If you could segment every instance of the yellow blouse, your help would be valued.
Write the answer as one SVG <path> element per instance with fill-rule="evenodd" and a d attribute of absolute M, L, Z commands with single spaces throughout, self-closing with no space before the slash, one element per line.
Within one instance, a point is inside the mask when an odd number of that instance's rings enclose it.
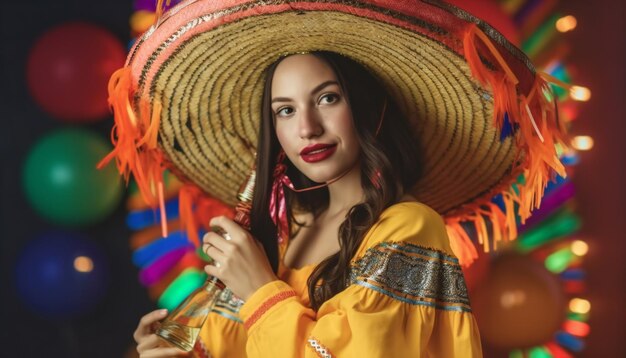
<path fill-rule="evenodd" d="M 466 286 L 460 266 L 452 253 L 442 218 L 426 205 L 415 202 L 402 202 L 387 208 L 366 235 L 351 263 L 351 285 L 324 303 L 316 313 L 309 306 L 307 279 L 316 265 L 306 266 L 300 269 L 287 269 L 282 261 L 287 247 L 286 243 L 280 247 L 280 261 L 277 280 L 262 286 L 245 302 L 233 296 L 222 297 L 201 331 L 200 338 L 212 357 L 443 357 L 482 357 L 479 331 L 470 307 Z"/>

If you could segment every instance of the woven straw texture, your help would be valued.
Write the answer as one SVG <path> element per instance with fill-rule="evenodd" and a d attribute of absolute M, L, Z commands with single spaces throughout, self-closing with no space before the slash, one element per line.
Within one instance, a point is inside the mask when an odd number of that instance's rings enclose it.
<path fill-rule="evenodd" d="M 413 187 L 413 195 L 444 215 L 484 195 L 517 174 L 516 162 L 520 157 L 511 137 L 502 139 L 492 123 L 493 96 L 474 79 L 464 57 L 453 47 L 462 47 L 461 42 L 436 24 L 418 23 L 362 3 L 350 8 L 351 2 L 341 2 L 334 11 L 302 11 L 288 7 L 271 7 L 266 1 L 241 4 L 219 10 L 202 3 L 188 3 L 164 17 L 157 31 L 146 34 L 135 48 L 129 64 L 138 74 L 136 99 L 162 103 L 159 145 L 176 171 L 211 195 L 231 204 L 236 202 L 236 193 L 252 164 L 259 123 L 265 68 L 281 56 L 291 53 L 320 50 L 333 51 L 357 60 L 378 77 L 410 120 L 417 140 L 424 149 L 425 177 Z M 187 11 L 185 16 L 171 14 Z M 440 37 L 431 39 L 430 32 Z M 447 43 L 440 40 L 447 36 Z"/>

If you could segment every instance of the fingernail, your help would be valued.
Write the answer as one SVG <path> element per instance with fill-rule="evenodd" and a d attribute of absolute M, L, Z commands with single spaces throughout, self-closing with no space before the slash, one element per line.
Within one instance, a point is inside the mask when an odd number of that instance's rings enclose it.
<path fill-rule="evenodd" d="M 168 310 L 166 309 L 161 309 L 159 313 L 159 314 L 164 315 L 168 313 Z"/>

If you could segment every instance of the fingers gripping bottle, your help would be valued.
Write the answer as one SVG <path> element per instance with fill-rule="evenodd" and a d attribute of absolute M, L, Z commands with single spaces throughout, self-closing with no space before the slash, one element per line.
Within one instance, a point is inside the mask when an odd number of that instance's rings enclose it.
<path fill-rule="evenodd" d="M 177 347 L 185 351 L 191 351 L 196 343 L 200 331 L 216 302 L 221 295 L 231 295 L 230 290 L 220 281 L 215 277 L 209 276 L 204 284 L 189 295 L 161 324 L 156 333 L 160 337 L 173 346 Z M 250 230 L 250 211 L 253 196 L 255 179 L 255 171 L 253 170 L 239 192 L 238 197 L 239 202 L 235 208 L 236 212 L 234 220 L 246 230 Z"/>

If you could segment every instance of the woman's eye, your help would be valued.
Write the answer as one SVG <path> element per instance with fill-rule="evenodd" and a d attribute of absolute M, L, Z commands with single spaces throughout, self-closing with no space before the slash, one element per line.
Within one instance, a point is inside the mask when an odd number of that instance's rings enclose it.
<path fill-rule="evenodd" d="M 293 113 L 293 109 L 290 107 L 282 107 L 276 111 L 276 115 L 279 116 L 287 116 Z"/>
<path fill-rule="evenodd" d="M 321 97 L 320 102 L 320 103 L 324 104 L 328 104 L 335 103 L 337 100 L 338 102 L 339 96 L 336 94 L 332 94 L 332 93 L 330 94 L 326 94 Z"/>

